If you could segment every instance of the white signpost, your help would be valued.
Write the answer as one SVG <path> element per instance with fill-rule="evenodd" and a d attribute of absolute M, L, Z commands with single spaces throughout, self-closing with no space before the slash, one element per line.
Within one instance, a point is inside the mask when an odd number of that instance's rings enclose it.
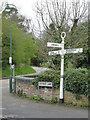
<path fill-rule="evenodd" d="M 49 51 L 48 55 L 59 55 L 60 53 L 60 55 L 64 54 L 75 53 L 82 53 L 83 51 L 83 49 L 82 48 L 79 48 L 75 49 L 65 49 L 64 52 L 62 50 L 54 51 Z"/>
<path fill-rule="evenodd" d="M 56 55 L 60 54 L 60 50 L 56 51 L 49 51 L 49 53 L 47 54 L 52 55 Z"/>
<path fill-rule="evenodd" d="M 62 47 L 62 44 L 58 43 L 55 43 L 47 42 L 47 47 Z"/>
<path fill-rule="evenodd" d="M 60 103 L 63 103 L 64 102 L 63 93 L 63 86 L 64 72 L 64 56 L 65 54 L 76 53 L 82 53 L 83 52 L 83 48 L 69 49 L 64 49 L 64 40 L 66 36 L 66 34 L 67 33 L 63 32 L 61 34 L 62 41 L 61 44 L 57 43 L 52 43 L 48 42 L 47 45 L 49 47 L 57 47 L 61 48 L 61 50 L 55 51 L 49 51 L 49 53 L 47 54 L 52 55 L 59 55 L 60 53 L 61 57 L 61 73 L 60 86 L 60 95 L 59 100 L 60 98 Z"/>

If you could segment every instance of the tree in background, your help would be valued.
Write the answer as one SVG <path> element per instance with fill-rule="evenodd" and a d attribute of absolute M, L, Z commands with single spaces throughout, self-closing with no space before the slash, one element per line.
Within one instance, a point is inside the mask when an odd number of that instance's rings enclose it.
<path fill-rule="evenodd" d="M 13 15 L 12 16 L 11 20 L 12 18 L 12 51 L 13 63 L 16 65 L 20 65 L 22 63 L 30 65 L 30 61 L 31 57 L 34 57 L 36 52 L 36 50 L 34 42 L 31 36 L 31 34 L 29 31 L 28 33 L 26 32 L 27 28 L 27 27 L 23 25 L 23 23 L 25 19 L 23 19 L 23 20 L 19 18 L 21 16 L 15 15 L 17 16 Z M 14 13 L 13 12 L 13 8 L 11 12 L 7 14 L 5 11 L 3 12 L 2 21 L 2 34 L 3 32 L 2 39 L 2 63 L 3 67 L 5 67 L 9 64 L 8 61 L 10 60 L 8 60 L 10 52 L 9 53 L 10 47 L 10 14 Z M 22 30 L 21 28 L 22 26 Z M 20 23 L 22 24 L 19 24 Z"/>
<path fill-rule="evenodd" d="M 87 25 L 83 24 L 86 22 L 87 22 L 88 8 L 88 3 L 83 0 L 81 3 L 79 0 L 75 1 L 71 1 L 70 3 L 66 2 L 66 0 L 65 0 L 62 2 L 58 0 L 51 1 L 45 0 L 44 1 L 40 3 L 42 4 L 37 3 L 35 7 L 36 7 L 36 13 L 37 17 L 36 17 L 39 29 L 36 29 L 36 26 L 34 32 L 35 32 L 39 33 L 38 38 L 37 40 L 36 38 L 37 47 L 40 43 L 41 45 L 38 49 L 40 57 L 42 56 L 44 60 L 48 61 L 54 69 L 56 69 L 60 63 L 60 56 L 48 56 L 48 51 L 51 50 L 58 50 L 55 48 L 47 48 L 46 43 L 48 42 L 52 42 L 61 43 L 61 32 L 64 31 L 67 33 L 67 37 L 65 40 L 65 48 L 73 48 L 82 47 L 84 48 L 84 52 L 80 57 L 78 57 L 78 54 L 73 56 L 78 59 L 77 60 L 72 62 L 69 65 L 72 63 L 73 64 L 78 64 L 78 65 L 75 66 L 80 67 L 81 67 L 86 58 L 87 54 L 88 51 L 86 50 L 85 49 L 88 49 L 87 44 L 88 37 L 87 34 Z M 68 63 L 70 57 L 72 58 L 73 55 L 69 55 L 65 55 L 65 66 L 68 67 Z M 80 62 L 82 61 L 82 63 L 80 63 L 80 65 L 78 63 L 80 61 Z M 43 30 L 41 29 L 43 26 Z M 85 34 L 82 35 L 82 34 L 83 33 Z M 76 33 L 78 33 L 79 31 L 79 34 Z M 85 26 L 85 30 L 84 28 Z M 81 39 L 80 37 L 81 35 Z M 80 27 L 81 26 L 83 27 Z M 79 30 L 80 28 L 80 31 Z M 38 31 L 40 32 L 37 32 Z M 76 36 L 78 37 L 75 37 Z M 82 56 L 84 57 L 81 57 Z"/>

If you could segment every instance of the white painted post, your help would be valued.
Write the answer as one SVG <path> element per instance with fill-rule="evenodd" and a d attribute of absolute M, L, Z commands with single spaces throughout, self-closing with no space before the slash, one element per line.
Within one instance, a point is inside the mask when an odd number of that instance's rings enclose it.
<path fill-rule="evenodd" d="M 60 101 L 58 102 L 63 103 L 64 102 L 63 97 L 63 85 L 64 73 L 64 55 L 62 55 L 61 58 L 61 72 L 60 85 Z"/>
<path fill-rule="evenodd" d="M 60 95 L 59 102 L 62 103 L 64 102 L 63 93 L 63 87 L 64 73 L 64 38 L 66 37 L 66 33 L 64 32 L 62 32 L 61 35 L 62 40 L 62 44 L 61 57 L 61 72 L 60 85 Z"/>
<path fill-rule="evenodd" d="M 13 63 L 12 67 L 13 71 L 13 75 L 12 84 L 12 89 L 15 94 L 15 65 Z"/>

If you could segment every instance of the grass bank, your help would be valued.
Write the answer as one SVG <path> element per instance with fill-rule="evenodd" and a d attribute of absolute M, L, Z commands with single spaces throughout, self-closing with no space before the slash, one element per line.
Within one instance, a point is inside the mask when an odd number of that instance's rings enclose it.
<path fill-rule="evenodd" d="M 15 75 L 29 74 L 37 72 L 30 66 L 26 65 L 22 66 L 15 66 Z M 3 69 L 2 70 L 2 77 L 5 77 L 10 76 L 10 67 L 9 66 Z"/>

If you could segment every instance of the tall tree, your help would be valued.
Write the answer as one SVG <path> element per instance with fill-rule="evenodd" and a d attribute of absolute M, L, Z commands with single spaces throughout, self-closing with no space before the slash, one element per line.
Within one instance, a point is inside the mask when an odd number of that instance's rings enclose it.
<path fill-rule="evenodd" d="M 30 58 L 34 56 L 36 52 L 34 41 L 33 41 L 30 33 L 26 34 L 27 33 L 22 30 L 18 28 L 20 27 L 17 26 L 17 22 L 16 24 L 14 19 L 13 21 L 13 19 L 15 16 L 12 17 L 12 51 L 13 63 L 17 64 L 15 65 L 20 65 L 20 63 L 23 63 L 30 64 Z M 6 12 L 3 13 L 2 22 L 2 34 L 3 32 L 2 39 L 2 58 L 3 66 L 4 68 L 7 64 L 8 65 L 9 52 L 10 46 L 10 16 L 8 13 L 6 17 Z M 23 27 L 25 26 L 21 27 L 24 29 Z"/>
<path fill-rule="evenodd" d="M 38 38 L 39 38 L 38 43 L 38 44 L 40 43 L 42 44 L 41 47 L 37 48 L 39 49 L 39 55 L 43 57 L 52 64 L 53 67 L 57 68 L 60 63 L 60 56 L 52 56 L 48 57 L 48 51 L 51 50 L 56 50 L 56 48 L 47 48 L 46 44 L 48 41 L 51 42 L 61 43 L 61 32 L 64 31 L 67 33 L 67 37 L 65 39 L 65 48 L 82 47 L 84 46 L 81 44 L 80 44 L 82 40 L 77 40 L 72 36 L 76 35 L 76 31 L 75 31 L 81 23 L 87 21 L 88 9 L 88 2 L 85 2 L 85 0 L 83 0 L 81 3 L 80 0 L 76 0 L 76 1 L 71 0 L 70 2 L 66 2 L 66 0 L 65 0 L 62 2 L 59 0 L 55 0 L 47 1 L 49 0 L 44 0 L 44 1 L 39 4 L 38 2 L 35 7 L 36 7 L 36 17 L 39 29 L 36 29 L 36 26 L 34 31 L 38 33 L 39 33 Z M 70 55 L 66 55 L 65 58 L 65 64 L 67 64 L 68 66 L 68 58 L 72 56 Z M 66 65 L 64 66 L 68 67 Z M 78 47 L 77 45 L 78 43 Z M 40 32 L 37 32 L 38 31 Z"/>

